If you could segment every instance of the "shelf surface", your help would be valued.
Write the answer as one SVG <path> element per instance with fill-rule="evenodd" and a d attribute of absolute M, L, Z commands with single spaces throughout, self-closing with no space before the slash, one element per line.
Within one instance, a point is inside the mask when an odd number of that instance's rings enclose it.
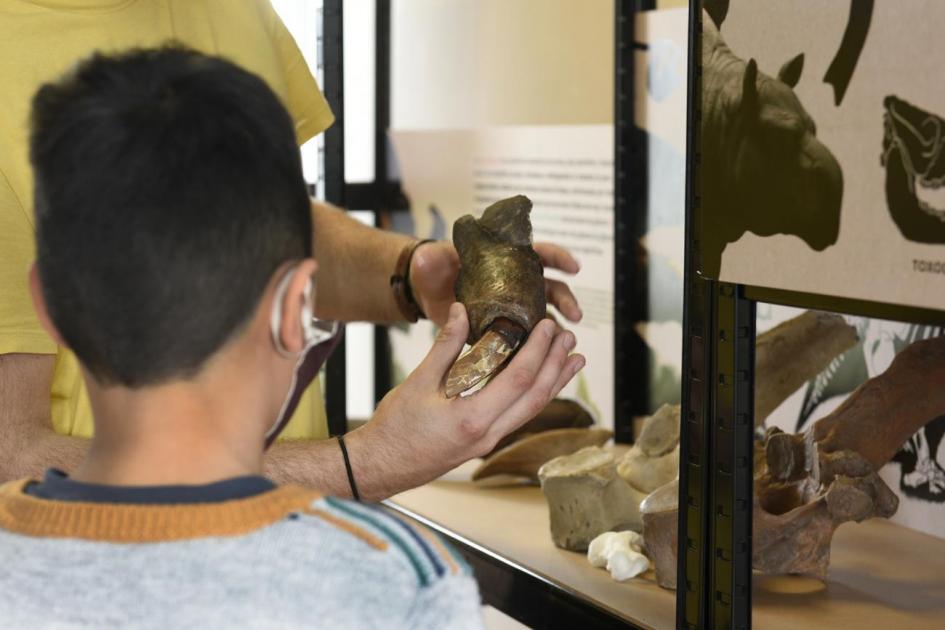
<path fill-rule="evenodd" d="M 566 551 L 555 547 L 551 539 L 547 505 L 539 487 L 520 486 L 484 488 L 463 481 L 438 481 L 396 496 L 392 500 L 396 505 L 432 521 L 458 535 L 514 563 L 638 626 L 658 628 L 674 628 L 675 608 L 675 593 L 659 587 L 652 579 L 639 578 L 623 583 L 615 582 L 605 570 L 592 567 L 583 553 Z"/>
<path fill-rule="evenodd" d="M 864 523 L 843 525 L 835 533 L 828 584 L 805 577 L 755 575 L 753 589 L 753 625 L 757 628 L 778 630 L 805 627 L 922 629 L 941 627 L 945 624 L 945 541 L 876 519 Z M 393 497 L 392 504 L 420 516 L 469 541 L 619 617 L 642 627 L 675 628 L 675 593 L 656 586 L 651 574 L 622 583 L 613 581 L 606 571 L 591 567 L 584 554 L 557 549 L 551 541 L 547 507 L 539 488 L 526 486 L 480 487 L 465 481 L 438 481 Z"/>

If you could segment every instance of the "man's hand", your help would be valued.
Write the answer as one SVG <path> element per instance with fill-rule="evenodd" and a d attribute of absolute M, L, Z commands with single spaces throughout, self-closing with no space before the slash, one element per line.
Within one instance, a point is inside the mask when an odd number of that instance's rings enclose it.
<path fill-rule="evenodd" d="M 460 266 L 458 253 L 451 243 L 441 241 L 422 245 L 414 252 L 409 271 L 410 283 L 414 296 L 427 318 L 441 326 L 445 323 L 450 306 L 455 300 L 454 287 Z M 566 283 L 546 278 L 546 294 L 548 303 L 552 305 L 570 322 L 580 322 L 582 313 L 577 300 Z M 573 274 L 579 271 L 579 264 L 567 250 L 559 246 L 547 243 L 537 243 L 533 246 L 544 266 Z"/>
<path fill-rule="evenodd" d="M 403 383 L 385 396 L 371 421 L 346 437 L 358 486 L 371 489 L 365 499 L 376 500 L 432 480 L 467 460 L 490 452 L 500 438 L 521 426 L 544 408 L 585 364 L 584 356 L 568 353 L 576 346 L 573 334 L 559 328 L 551 319 L 542 320 L 533 330 L 528 339 L 508 365 L 483 389 L 469 397 L 447 399 L 443 392 L 444 377 L 464 346 L 469 326 L 465 308 L 458 303 L 447 310 L 449 318 L 425 360 Z"/>

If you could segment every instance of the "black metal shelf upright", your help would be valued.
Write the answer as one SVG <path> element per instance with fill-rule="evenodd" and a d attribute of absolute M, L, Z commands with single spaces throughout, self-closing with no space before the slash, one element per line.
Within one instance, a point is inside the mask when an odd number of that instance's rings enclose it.
<path fill-rule="evenodd" d="M 324 0 L 320 37 L 321 49 L 323 93 L 335 116 L 335 123 L 325 131 L 323 162 L 324 166 L 325 200 L 340 208 L 346 208 L 346 195 L 344 159 L 344 91 L 343 36 L 343 0 Z M 333 436 L 345 433 L 347 429 L 346 385 L 346 346 L 343 338 L 326 365 L 325 372 L 325 401 L 329 435 Z"/>
<path fill-rule="evenodd" d="M 648 144 L 646 132 L 638 127 L 635 120 L 637 77 L 634 52 L 644 45 L 635 41 L 635 18 L 638 12 L 655 9 L 655 0 L 617 0 L 615 4 L 614 163 L 614 337 L 614 395 L 615 441 L 626 443 L 633 442 L 633 417 L 650 415 L 650 352 L 644 340 L 635 330 L 636 323 L 649 320 L 648 274 L 641 239 L 647 231 L 648 209 Z"/>

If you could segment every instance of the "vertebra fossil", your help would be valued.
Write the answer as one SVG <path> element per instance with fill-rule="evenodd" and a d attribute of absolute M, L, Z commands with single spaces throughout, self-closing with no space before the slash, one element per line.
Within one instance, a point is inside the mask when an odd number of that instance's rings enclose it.
<path fill-rule="evenodd" d="M 840 524 L 876 516 L 888 518 L 896 512 L 899 500 L 877 473 L 907 439 L 927 423 L 945 414 L 945 336 L 915 342 L 897 356 L 887 371 L 863 383 L 832 413 L 816 422 L 804 434 L 788 434 L 770 429 L 764 442 L 756 445 L 753 523 L 753 568 L 765 573 L 802 573 L 826 579 L 833 533 Z M 676 543 L 664 530 L 677 528 L 678 507 L 672 507 L 673 490 L 663 487 L 653 493 L 643 502 L 644 535 L 647 553 L 654 560 L 659 584 L 669 586 L 676 583 L 675 568 Z M 659 518 L 658 527 L 648 527 L 649 513 Z M 659 509 L 647 510 L 649 502 L 660 503 Z"/>
<path fill-rule="evenodd" d="M 469 215 L 460 218 L 454 225 L 453 240 L 459 254 L 461 267 L 456 284 L 456 297 L 466 307 L 470 325 L 468 339 L 471 349 L 456 361 L 447 378 L 445 392 L 449 398 L 468 390 L 497 371 L 505 362 L 532 329 L 547 314 L 543 266 L 532 246 L 532 230 L 529 216 L 532 205 L 527 197 L 520 195 L 493 203 L 478 220 Z"/>
<path fill-rule="evenodd" d="M 635 489 L 617 474 L 614 454 L 593 446 L 554 459 L 544 464 L 538 472 L 543 492 L 548 502 L 553 543 L 562 548 L 577 551 L 585 551 L 593 539 L 602 533 L 615 530 L 630 529 L 638 531 L 642 528 L 640 513 L 640 503 L 646 494 Z"/>

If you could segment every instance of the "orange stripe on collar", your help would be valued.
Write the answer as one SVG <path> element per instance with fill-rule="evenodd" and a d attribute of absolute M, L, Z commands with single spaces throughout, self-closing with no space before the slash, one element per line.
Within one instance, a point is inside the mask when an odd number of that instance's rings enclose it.
<path fill-rule="evenodd" d="M 248 498 L 212 503 L 153 505 L 77 502 L 44 499 L 24 494 L 28 479 L 0 485 L 0 527 L 9 531 L 30 536 L 72 538 L 121 543 L 153 543 L 216 536 L 234 536 L 248 533 L 276 522 L 291 513 L 303 511 L 322 495 L 318 492 L 297 486 L 288 485 Z"/>

